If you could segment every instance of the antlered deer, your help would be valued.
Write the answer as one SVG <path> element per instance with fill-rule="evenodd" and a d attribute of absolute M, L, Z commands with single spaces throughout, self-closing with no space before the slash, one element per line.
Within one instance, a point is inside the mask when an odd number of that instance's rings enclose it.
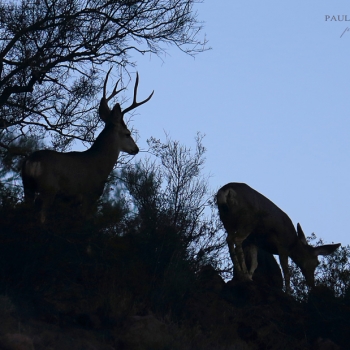
<path fill-rule="evenodd" d="M 287 292 L 290 292 L 290 276 L 288 266 L 288 256 L 292 259 L 301 270 L 309 286 L 314 286 L 314 273 L 319 262 L 317 256 L 331 254 L 342 244 L 332 244 L 315 247 L 309 246 L 299 223 L 296 231 L 291 220 L 286 214 L 267 198 L 244 183 L 228 183 L 217 192 L 217 201 L 220 217 L 227 232 L 227 239 L 230 255 L 240 279 L 251 279 L 257 265 L 257 251 L 258 247 L 272 254 L 278 254 L 283 272 Z M 244 240 L 250 248 L 245 251 L 250 255 L 251 266 L 248 272 L 242 245 Z"/>
<path fill-rule="evenodd" d="M 99 107 L 99 115 L 105 124 L 104 128 L 90 148 L 83 152 L 71 152 L 63 153 L 50 150 L 42 150 L 32 153 L 24 162 L 22 168 L 22 178 L 26 202 L 34 202 L 36 194 L 39 194 L 42 203 L 40 217 L 41 222 L 45 223 L 47 211 L 58 194 L 66 197 L 73 198 L 81 204 L 81 213 L 86 215 L 102 194 L 105 183 L 117 160 L 120 152 L 125 152 L 131 155 L 136 155 L 139 150 L 122 118 L 126 113 L 150 100 L 154 93 L 141 102 L 136 102 L 137 91 L 139 78 L 137 73 L 134 89 L 133 103 L 122 111 L 118 102 L 111 110 L 108 106 L 108 101 L 124 89 L 117 90 L 119 79 L 111 95 L 106 98 L 106 87 L 110 70 L 105 79 L 103 93 Z"/>

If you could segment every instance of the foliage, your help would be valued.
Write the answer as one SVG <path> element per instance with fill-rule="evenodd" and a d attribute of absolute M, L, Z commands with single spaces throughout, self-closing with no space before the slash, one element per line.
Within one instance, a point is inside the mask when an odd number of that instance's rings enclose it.
<path fill-rule="evenodd" d="M 167 45 L 174 45 L 186 53 L 193 55 L 204 50 L 206 41 L 197 39 L 202 28 L 193 9 L 194 4 L 202 1 L 188 0 L 113 1 L 67 0 L 43 1 L 21 0 L 19 1 L 0 1 L 0 130 L 0 145 L 3 153 L 13 147 L 12 141 L 22 135 L 44 139 L 49 136 L 54 149 L 63 150 L 68 148 L 74 139 L 91 142 L 100 122 L 96 114 L 96 95 L 101 92 L 101 73 L 109 65 L 118 67 L 120 74 L 135 66 L 135 62 L 131 59 L 131 54 L 138 53 L 142 54 L 149 53 L 160 56 L 165 53 Z M 3 138 L 5 132 L 11 133 L 14 137 Z M 29 151 L 22 150 L 21 155 Z"/>
<path fill-rule="evenodd" d="M 89 221 L 79 216 L 64 201 L 59 210 L 54 206 L 45 226 L 39 224 L 36 209 L 21 203 L 17 194 L 4 187 L 0 187 L 0 307 L 11 311 L 3 312 L 0 333 L 7 334 L 12 324 L 18 325 L 17 319 L 10 318 L 15 314 L 22 324 L 34 319 L 32 327 L 26 326 L 42 342 L 50 336 L 52 342 L 47 347 L 57 343 L 58 335 L 50 333 L 53 329 L 75 338 L 84 331 L 111 346 L 134 349 L 147 348 L 226 349 L 232 345 L 243 348 L 254 347 L 281 349 L 309 348 L 315 339 L 325 337 L 344 347 L 348 343 L 349 313 L 349 246 L 322 261 L 316 276 L 320 284 L 329 284 L 304 295 L 299 269 L 294 271 L 294 299 L 279 290 L 257 283 L 225 283 L 218 273 L 228 257 L 223 251 L 226 244 L 216 212 L 212 211 L 212 195 L 209 190 L 207 176 L 203 175 L 205 149 L 202 143 L 202 137 L 198 134 L 194 150 L 186 147 L 168 137 L 166 141 L 150 140 L 150 148 L 155 155 L 113 173 L 107 186 L 94 220 Z M 87 348 L 85 337 L 80 336 L 81 348 Z M 76 348 L 76 343 L 69 346 L 61 345 L 66 349 Z M 9 317 L 8 325 L 2 320 Z M 0 336 L 0 348 L 4 339 Z"/>
<path fill-rule="evenodd" d="M 195 138 L 196 145 L 194 151 L 167 136 L 165 143 L 153 138 L 149 140 L 150 152 L 153 156 L 140 161 L 134 164 L 130 164 L 123 169 L 115 173 L 114 183 L 106 186 L 105 197 L 109 201 L 113 200 L 113 196 L 121 198 L 130 211 L 130 215 L 126 217 L 127 225 L 131 231 L 145 230 L 152 235 L 167 237 L 171 232 L 180 238 L 184 256 L 192 262 L 196 261 L 197 268 L 210 263 L 217 268 L 225 268 L 227 260 L 222 261 L 222 252 L 226 245 L 224 232 L 220 230 L 221 224 L 212 201 L 213 196 L 209 191 L 208 178 L 202 174 L 205 160 L 205 148 L 202 143 L 203 137 L 199 134 Z M 108 192 L 112 186 L 113 192 Z"/>
<path fill-rule="evenodd" d="M 316 279 L 319 285 L 326 286 L 333 291 L 335 296 L 340 297 L 345 297 L 350 289 L 350 245 L 339 247 L 333 254 L 321 258 L 320 265 L 316 273 Z M 319 240 L 320 244 L 323 244 L 322 240 Z"/>
<path fill-rule="evenodd" d="M 320 263 L 315 272 L 315 282 L 316 286 L 320 286 L 328 288 L 335 296 L 343 298 L 346 297 L 350 289 L 350 245 L 346 246 L 342 246 L 336 250 L 333 254 L 319 257 Z M 308 300 L 309 293 L 309 289 L 306 284 L 305 280 L 299 268 L 291 261 L 290 267 L 291 275 L 291 283 L 293 291 L 293 295 L 299 300 L 304 301 Z M 307 238 L 308 242 L 316 241 L 315 246 L 323 245 L 324 243 L 322 239 L 317 239 L 316 235 L 314 234 Z"/>
<path fill-rule="evenodd" d="M 212 211 L 211 202 L 212 195 L 208 188 L 208 178 L 202 174 L 203 170 L 205 149 L 202 143 L 202 136 L 197 135 L 195 151 L 172 140 L 168 136 L 165 143 L 152 139 L 149 143 L 154 159 L 147 158 L 115 172 L 106 186 L 105 192 L 99 203 L 99 209 L 93 222 L 86 222 L 73 207 L 68 210 L 67 203 L 58 201 L 52 206 L 46 227 L 42 227 L 38 221 L 38 213 L 36 208 L 32 208 L 17 200 L 9 202 L 10 194 L 3 192 L 8 202 L 2 201 L 0 224 L 4 230 L 3 239 L 12 241 L 11 235 L 27 239 L 33 234 L 40 247 L 44 244 L 41 235 L 56 244 L 58 249 L 67 250 L 64 254 L 71 264 L 85 264 L 87 245 L 90 253 L 97 259 L 96 264 L 106 265 L 107 270 L 103 273 L 108 275 L 111 266 L 113 273 L 126 279 L 121 284 L 126 288 L 137 286 L 142 295 L 138 294 L 134 297 L 140 302 L 151 303 L 154 312 L 172 312 L 173 316 L 181 311 L 187 297 L 195 285 L 196 276 L 202 267 L 210 263 L 214 266 L 222 265 L 220 258 L 222 249 L 225 245 L 224 235 L 219 230 L 217 214 Z M 69 268 L 65 261 L 57 262 L 46 256 L 46 252 L 40 252 L 35 248 L 36 259 L 51 260 L 51 270 Z M 31 266 L 30 248 L 22 256 L 21 263 Z M 6 214 L 5 206 L 10 207 L 11 214 Z M 74 257 L 74 252 L 77 248 L 80 257 Z M 19 249 L 26 249 L 27 245 L 19 245 Z M 17 216 L 21 217 L 14 226 L 14 221 Z M 68 242 L 78 242 L 74 247 Z M 112 284 L 114 278 L 107 277 Z M 33 270 L 39 268 L 35 263 Z"/>

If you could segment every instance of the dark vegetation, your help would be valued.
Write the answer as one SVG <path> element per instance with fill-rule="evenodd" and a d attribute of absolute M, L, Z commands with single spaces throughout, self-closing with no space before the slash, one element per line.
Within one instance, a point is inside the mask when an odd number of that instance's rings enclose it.
<path fill-rule="evenodd" d="M 266 278 L 267 270 L 261 269 L 254 283 L 242 283 L 232 280 L 232 266 L 228 257 L 224 231 L 218 218 L 213 196 L 203 172 L 205 151 L 200 134 L 196 139 L 194 151 L 168 138 L 164 143 L 151 138 L 149 142 L 150 157 L 134 163 L 124 162 L 122 167 L 111 174 L 93 220 L 85 220 L 74 205 L 59 198 L 50 210 L 45 226 L 39 223 L 37 206 L 23 205 L 23 192 L 19 177 L 19 168 L 24 156 L 36 149 L 47 147 L 60 151 L 68 150 L 75 139 L 90 144 L 101 126 L 95 110 L 102 90 L 102 79 L 110 66 L 116 67 L 123 79 L 135 65 L 131 55 L 150 53 L 161 57 L 168 45 L 174 45 L 190 55 L 205 50 L 205 40 L 197 40 L 201 27 L 193 10 L 194 0 L 40 1 L 0 1 L 0 292 L 0 350 L 151 349 L 348 349 L 350 322 L 350 286 L 349 247 L 342 247 L 333 255 L 324 258 L 317 272 L 317 288 L 309 292 L 300 271 L 292 265 L 293 295 L 288 296 L 281 290 L 280 279 Z"/>
<path fill-rule="evenodd" d="M 1 236 L 0 295 L 1 320 L 0 327 L 0 348 L 13 350 L 18 342 L 28 345 L 25 349 L 246 349 L 347 349 L 350 322 L 349 247 L 342 247 L 334 255 L 324 258 L 317 274 L 318 286 L 309 293 L 298 269 L 292 266 L 294 295 L 288 296 L 279 288 L 259 278 L 254 283 L 241 283 L 229 280 L 231 268 L 225 248 L 225 236 L 212 204 L 206 178 L 202 174 L 205 150 L 202 144 L 202 138 L 198 135 L 195 150 L 191 150 L 168 138 L 165 143 L 150 139 L 150 150 L 155 156 L 126 167 L 112 174 L 94 219 L 88 222 L 79 216 L 79 210 L 57 200 L 49 215 L 48 222 L 43 226 L 39 224 L 37 208 L 27 207 L 21 202 L 20 191 L 16 192 L 13 187 L 2 185 L 0 215 Z"/>

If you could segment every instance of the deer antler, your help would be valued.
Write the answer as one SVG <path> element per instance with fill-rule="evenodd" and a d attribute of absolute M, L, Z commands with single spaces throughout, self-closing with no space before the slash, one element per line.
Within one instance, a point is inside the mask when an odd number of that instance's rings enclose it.
<path fill-rule="evenodd" d="M 137 72 L 135 85 L 134 88 L 134 95 L 132 104 L 128 107 L 122 111 L 122 113 L 123 115 L 135 108 L 145 103 L 150 100 L 154 93 L 154 91 L 151 93 L 149 97 L 144 100 L 140 102 L 138 102 L 136 101 L 137 91 L 138 86 L 139 78 L 138 72 Z"/>
<path fill-rule="evenodd" d="M 104 84 L 103 93 L 103 97 L 107 103 L 109 101 L 120 92 L 126 88 L 123 88 L 119 90 L 117 90 L 118 82 L 119 84 L 120 78 L 115 85 L 115 86 L 110 96 L 108 97 L 106 97 L 106 88 L 109 75 L 112 69 L 112 67 L 111 67 L 108 72 L 105 79 Z"/>

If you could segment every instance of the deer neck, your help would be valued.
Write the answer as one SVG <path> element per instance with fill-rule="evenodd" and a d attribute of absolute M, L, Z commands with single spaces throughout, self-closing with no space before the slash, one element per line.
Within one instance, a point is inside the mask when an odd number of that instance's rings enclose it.
<path fill-rule="evenodd" d="M 85 153 L 89 155 L 100 169 L 102 173 L 110 173 L 116 163 L 119 156 L 120 151 L 120 141 L 116 134 L 115 125 L 106 125 L 93 144 Z"/>

